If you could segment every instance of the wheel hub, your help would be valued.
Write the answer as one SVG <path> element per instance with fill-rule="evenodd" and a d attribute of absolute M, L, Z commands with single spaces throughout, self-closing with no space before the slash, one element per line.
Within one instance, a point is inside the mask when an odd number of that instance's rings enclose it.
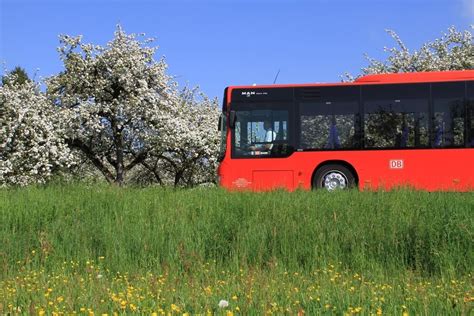
<path fill-rule="evenodd" d="M 347 188 L 347 180 L 345 176 L 338 172 L 333 171 L 326 174 L 323 179 L 324 187 L 329 191 L 333 191 L 339 189 L 343 189 Z"/>

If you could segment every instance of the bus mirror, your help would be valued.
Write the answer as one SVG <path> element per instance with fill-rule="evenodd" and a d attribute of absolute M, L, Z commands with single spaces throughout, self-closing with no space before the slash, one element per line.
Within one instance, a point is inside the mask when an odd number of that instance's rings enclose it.
<path fill-rule="evenodd" d="M 221 131 L 222 130 L 221 125 L 222 127 L 222 115 L 219 116 L 218 127 L 218 131 Z"/>
<path fill-rule="evenodd" d="M 234 128 L 235 127 L 236 117 L 237 119 L 236 115 L 236 112 L 234 111 L 230 111 L 229 116 L 229 124 L 230 128 Z"/>

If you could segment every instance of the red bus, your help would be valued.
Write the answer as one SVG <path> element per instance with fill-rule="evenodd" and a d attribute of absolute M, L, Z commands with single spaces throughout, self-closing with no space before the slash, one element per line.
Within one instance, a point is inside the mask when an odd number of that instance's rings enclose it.
<path fill-rule="evenodd" d="M 226 88 L 220 122 L 222 137 L 220 164 L 218 171 L 220 185 L 231 190 L 244 189 L 259 191 L 283 188 L 291 191 L 298 188 L 335 190 L 358 186 L 359 190 L 368 189 L 387 189 L 404 186 L 431 191 L 440 190 L 468 191 L 474 189 L 474 70 L 457 71 L 370 75 L 349 83 L 249 86 L 233 86 Z"/>

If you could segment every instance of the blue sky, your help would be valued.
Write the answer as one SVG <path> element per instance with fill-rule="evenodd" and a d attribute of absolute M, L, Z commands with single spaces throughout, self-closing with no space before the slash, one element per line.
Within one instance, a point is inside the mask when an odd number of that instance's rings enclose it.
<path fill-rule="evenodd" d="M 367 65 L 364 53 L 379 59 L 386 58 L 382 47 L 395 45 L 384 29 L 394 29 L 411 49 L 417 49 L 422 43 L 438 37 L 452 25 L 460 29 L 468 29 L 474 22 L 474 0 L 401 0 L 397 1 L 369 0 L 348 1 L 324 0 L 303 1 L 293 0 L 193 0 L 158 1 L 88 0 L 0 0 L 0 63 L 9 70 L 20 65 L 37 78 L 46 77 L 61 71 L 62 65 L 57 54 L 58 34 L 82 35 L 85 42 L 104 44 L 112 38 L 116 26 L 119 22 L 127 33 L 145 33 L 150 37 L 155 37 L 158 46 L 157 59 L 164 54 L 169 65 L 169 74 L 176 76 L 180 84 L 199 85 L 207 95 L 221 99 L 224 88 L 229 85 L 272 83 L 279 69 L 278 83 L 333 82 L 340 81 L 340 75 L 347 71 L 357 75 L 361 67 Z"/>

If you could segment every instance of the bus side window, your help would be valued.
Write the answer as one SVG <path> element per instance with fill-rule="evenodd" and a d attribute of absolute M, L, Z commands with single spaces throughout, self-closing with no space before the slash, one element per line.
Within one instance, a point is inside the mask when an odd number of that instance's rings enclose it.
<path fill-rule="evenodd" d="M 463 98 L 464 92 L 464 82 L 458 82 L 456 83 L 436 83 L 432 84 L 432 97 L 434 110 L 433 117 L 433 134 L 432 138 L 433 142 L 433 147 L 464 147 L 464 129 L 465 131 L 464 121 L 465 115 Z"/>
<path fill-rule="evenodd" d="M 364 140 L 365 148 L 419 148 L 428 147 L 429 143 L 429 86 L 425 84 L 396 84 L 398 85 L 375 86 L 363 86 L 364 117 Z"/>
<path fill-rule="evenodd" d="M 466 122 L 467 120 L 467 146 L 473 148 L 474 148 L 474 82 L 470 81 L 472 82 L 467 82 L 467 110 L 468 116 Z"/>
<path fill-rule="evenodd" d="M 356 130 L 358 122 L 359 104 L 359 89 L 355 87 L 325 87 L 318 90 L 319 97 L 316 97 L 312 100 L 307 99 L 299 103 L 299 122 L 300 136 L 299 143 L 302 150 L 323 150 L 352 149 L 357 148 L 359 143 L 356 139 Z"/>
<path fill-rule="evenodd" d="M 470 141 L 469 139 L 468 146 L 470 147 L 474 147 L 474 101 L 473 99 L 470 103 L 470 121 L 469 119 L 470 125 L 470 131 L 468 135 L 468 138 L 470 135 Z"/>

